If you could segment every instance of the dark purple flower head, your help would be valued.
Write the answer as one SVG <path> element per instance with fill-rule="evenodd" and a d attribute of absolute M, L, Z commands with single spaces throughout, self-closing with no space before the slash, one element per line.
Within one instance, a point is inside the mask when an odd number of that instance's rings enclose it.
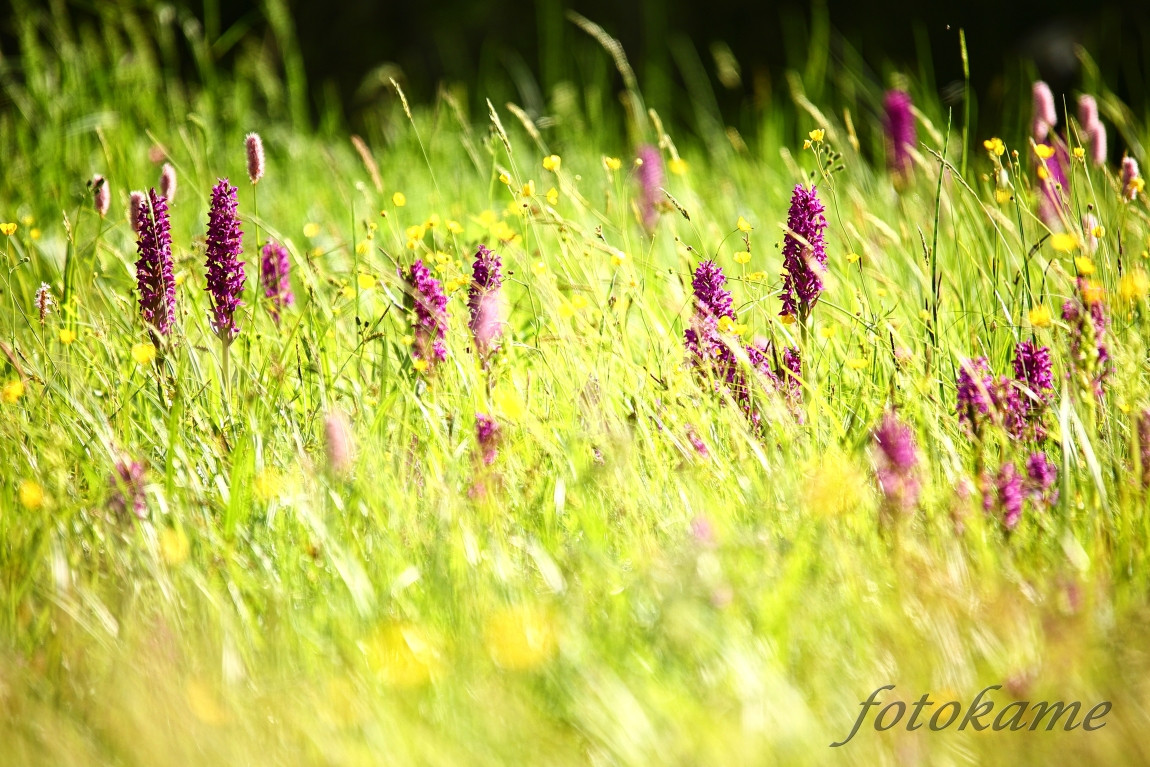
<path fill-rule="evenodd" d="M 152 188 L 147 199 L 141 198 L 135 217 L 137 225 L 137 249 L 139 258 L 136 263 L 137 285 L 141 315 L 156 346 L 160 346 L 162 338 L 168 336 L 175 321 L 175 284 L 173 276 L 170 229 L 166 200 Z"/>
<path fill-rule="evenodd" d="M 500 435 L 500 427 L 494 419 L 484 414 L 476 414 L 477 424 L 477 441 L 485 465 L 491 465 L 496 460 Z"/>
<path fill-rule="evenodd" d="M 473 266 L 472 282 L 469 290 L 468 303 L 470 317 L 469 326 L 472 332 L 480 359 L 486 360 L 487 356 L 498 349 L 500 339 L 506 320 L 504 306 L 501 294 L 502 279 L 501 270 L 501 261 L 498 255 L 481 244 L 476 254 Z"/>
<path fill-rule="evenodd" d="M 243 292 L 246 278 L 244 264 L 239 258 L 242 253 L 242 233 L 237 213 L 237 189 L 225 179 L 220 179 L 212 191 L 206 242 L 207 290 L 211 295 L 212 301 L 211 321 L 214 332 L 227 344 L 240 333 L 235 321 L 235 312 L 242 303 L 240 297 Z"/>
<path fill-rule="evenodd" d="M 144 480 L 146 472 L 145 467 L 140 462 L 121 459 L 116 462 L 113 472 L 109 478 L 110 494 L 107 506 L 118 516 L 125 516 L 130 512 L 140 519 L 145 519 L 147 510 Z"/>
<path fill-rule="evenodd" d="M 444 340 L 446 335 L 447 314 L 446 310 L 447 298 L 439 281 L 432 277 L 430 271 L 418 258 L 411 266 L 408 277 L 409 294 L 411 302 L 409 306 L 415 317 L 413 332 L 413 356 L 416 361 L 425 363 L 423 370 L 430 370 L 438 363 L 446 360 L 446 348 Z"/>
<path fill-rule="evenodd" d="M 1025 340 L 1016 346 L 1014 361 L 1014 376 L 1021 389 L 1018 393 L 1020 408 L 1025 421 L 1033 437 L 1040 440 L 1045 438 L 1046 434 L 1042 421 L 1048 404 L 1053 394 L 1054 383 L 1049 348 Z"/>
<path fill-rule="evenodd" d="M 1055 488 L 1058 474 L 1057 467 L 1043 452 L 1034 452 L 1027 459 L 1027 469 L 1026 492 L 1036 505 L 1042 508 L 1050 508 L 1057 500 L 1059 492 Z"/>
<path fill-rule="evenodd" d="M 818 197 L 816 187 L 812 186 L 809 190 L 799 183 L 795 188 L 792 196 L 783 248 L 784 267 L 782 300 L 783 308 L 782 315 L 789 315 L 804 321 L 817 301 L 823 289 L 822 275 L 825 271 L 827 259 L 824 240 L 825 221 L 824 207 Z"/>
<path fill-rule="evenodd" d="M 653 231 L 658 222 L 659 214 L 657 204 L 660 198 L 659 188 L 664 184 L 664 175 L 662 157 L 658 149 L 650 145 L 641 145 L 637 152 L 638 158 L 641 162 L 636 172 L 640 189 L 640 210 L 644 227 L 649 231 Z"/>
<path fill-rule="evenodd" d="M 1007 462 L 1001 466 L 997 475 L 992 481 L 988 478 L 984 478 L 984 508 L 987 512 L 996 511 L 1001 514 L 1001 522 L 1007 531 L 1014 531 L 1021 517 L 1024 498 L 1023 481 L 1012 462 Z"/>
<path fill-rule="evenodd" d="M 892 172 L 903 177 L 907 176 L 912 168 L 911 151 L 916 142 L 916 129 L 911 97 L 907 92 L 900 90 L 889 90 L 884 97 L 884 126 L 886 133 L 888 152 L 888 165 Z"/>
<path fill-rule="evenodd" d="M 260 277 L 265 297 L 270 301 L 269 312 L 275 322 L 279 322 L 281 309 L 294 304 L 294 295 L 291 288 L 289 254 L 285 246 L 273 240 L 269 240 L 262 249 Z"/>
<path fill-rule="evenodd" d="M 699 457 L 706 458 L 710 455 L 705 443 L 694 428 L 688 424 L 686 431 L 687 438 Z"/>
<path fill-rule="evenodd" d="M 705 316 L 717 319 L 725 316 L 734 321 L 735 315 L 732 306 L 732 296 L 725 288 L 725 276 L 721 267 L 709 260 L 700 263 L 695 272 L 692 282 L 697 312 Z"/>
<path fill-rule="evenodd" d="M 1026 408 L 1019 390 L 1013 381 L 1005 376 L 994 376 L 985 357 L 963 361 L 956 381 L 957 393 L 957 413 L 959 422 L 968 428 L 976 437 L 980 436 L 984 423 L 989 421 L 1003 427 L 1015 439 L 1024 437 L 1027 428 Z"/>
<path fill-rule="evenodd" d="M 919 457 L 913 434 L 910 428 L 899 421 L 893 412 L 888 411 L 874 433 L 876 477 L 884 498 L 884 513 L 912 510 L 918 502 L 920 487 L 917 469 Z"/>
<path fill-rule="evenodd" d="M 1108 146 L 1106 130 L 1099 117 L 1098 107 L 1095 98 L 1087 94 L 1079 95 L 1078 104 L 1078 119 L 1083 131 L 1083 138 L 1090 148 L 1092 163 L 1097 166 L 1105 164 L 1108 153 Z"/>

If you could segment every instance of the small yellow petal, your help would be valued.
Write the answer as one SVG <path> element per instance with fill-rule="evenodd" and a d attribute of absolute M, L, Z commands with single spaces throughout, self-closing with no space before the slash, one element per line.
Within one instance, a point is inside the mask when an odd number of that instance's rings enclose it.
<path fill-rule="evenodd" d="M 66 328 L 59 330 L 59 341 L 65 345 L 71 345 L 76 339 L 77 335 L 73 330 Z"/>
<path fill-rule="evenodd" d="M 736 263 L 741 264 L 745 264 L 749 262 L 751 258 L 751 253 L 743 251 L 745 252 L 739 252 L 734 254 L 734 259 Z"/>
<path fill-rule="evenodd" d="M 16 232 L 17 228 L 17 223 L 8 222 L 6 223 L 0 223 L 0 234 L 7 236 L 11 236 Z"/>
<path fill-rule="evenodd" d="M 557 155 L 553 154 L 544 158 L 542 163 L 545 170 L 554 172 L 558 171 L 561 165 L 561 158 Z"/>
<path fill-rule="evenodd" d="M 303 233 L 306 238 L 311 239 L 316 237 L 320 232 L 320 227 L 317 223 L 309 222 L 303 226 Z"/>
<path fill-rule="evenodd" d="M 360 290 L 364 291 L 372 289 L 376 284 L 376 279 L 372 274 L 360 273 L 357 277 L 357 282 Z"/>
<path fill-rule="evenodd" d="M 846 255 L 846 260 L 850 263 L 857 263 L 860 259 L 860 254 L 852 252 Z"/>
<path fill-rule="evenodd" d="M 746 233 L 752 231 L 752 227 L 743 216 L 739 216 L 737 222 L 737 227 L 739 231 Z"/>
<path fill-rule="evenodd" d="M 404 207 L 406 204 L 406 196 L 401 192 L 395 192 L 392 197 L 392 202 L 395 207 Z"/>
<path fill-rule="evenodd" d="M 823 142 L 825 135 L 825 129 L 815 129 L 808 132 L 808 137 L 812 142 L 816 143 Z"/>
<path fill-rule="evenodd" d="M 453 220 L 448 220 L 445 226 L 447 230 L 451 233 L 456 235 L 461 234 L 464 230 L 463 226 L 457 221 Z"/>
<path fill-rule="evenodd" d="M 620 158 L 614 157 L 604 157 L 604 164 L 607 169 L 612 171 L 619 170 L 622 164 Z"/>
<path fill-rule="evenodd" d="M 1075 257 L 1075 266 L 1079 274 L 1086 276 L 1093 274 L 1095 270 L 1095 267 L 1092 259 L 1084 256 Z"/>
<path fill-rule="evenodd" d="M 1055 152 L 1054 148 L 1046 144 L 1036 144 L 1034 150 L 1036 155 L 1042 160 L 1049 159 L 1054 156 Z"/>
<path fill-rule="evenodd" d="M 557 204 L 559 199 L 559 194 L 557 190 L 553 187 L 548 190 L 546 194 L 546 198 L 549 204 L 553 206 Z"/>
<path fill-rule="evenodd" d="M 851 369 L 856 370 L 862 370 L 869 367 L 869 360 L 862 358 L 854 358 L 846 361 L 846 366 Z"/>
<path fill-rule="evenodd" d="M 1030 311 L 1028 317 L 1031 325 L 1035 327 L 1049 327 L 1051 324 L 1052 316 L 1050 308 L 1041 303 Z"/>
<path fill-rule="evenodd" d="M 1078 159 L 1083 159 L 1085 155 L 1085 151 L 1083 147 L 1075 147 L 1073 150 L 1074 157 Z"/>
<path fill-rule="evenodd" d="M 786 314 L 780 316 L 780 321 L 785 325 L 791 325 L 795 323 L 796 319 L 794 315 Z"/>
<path fill-rule="evenodd" d="M 676 157 L 668 162 L 668 168 L 672 174 L 681 176 L 686 174 L 688 170 L 687 162 L 681 158 Z"/>

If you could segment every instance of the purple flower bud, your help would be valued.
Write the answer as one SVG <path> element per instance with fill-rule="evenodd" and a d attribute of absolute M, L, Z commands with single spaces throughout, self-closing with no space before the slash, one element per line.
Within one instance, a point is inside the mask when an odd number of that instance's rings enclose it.
<path fill-rule="evenodd" d="M 1014 376 L 1021 389 L 1018 393 L 1018 408 L 1031 436 L 1040 441 L 1046 437 L 1043 417 L 1053 392 L 1054 383 L 1049 349 L 1026 340 L 1016 346 L 1014 361 Z"/>
<path fill-rule="evenodd" d="M 887 154 L 888 166 L 892 173 L 905 178 L 912 170 L 911 151 L 916 141 L 916 129 L 911 98 L 907 92 L 900 90 L 891 90 L 886 92 L 883 103 L 885 115 L 884 124 L 887 142 Z"/>
<path fill-rule="evenodd" d="M 42 283 L 36 292 L 35 301 L 38 311 L 40 324 L 43 326 L 46 322 L 47 317 L 51 312 L 56 303 L 52 295 L 50 286 L 46 283 Z"/>
<path fill-rule="evenodd" d="M 106 217 L 110 206 L 110 191 L 109 186 L 105 178 L 100 175 L 95 175 L 92 182 L 94 201 L 94 208 L 101 218 Z"/>
<path fill-rule="evenodd" d="M 1097 166 L 1105 164 L 1108 150 L 1106 129 L 1100 121 L 1097 103 L 1093 96 L 1082 94 L 1078 100 L 1078 119 L 1083 131 L 1083 138 L 1090 148 L 1092 163 Z"/>
<path fill-rule="evenodd" d="M 262 254 L 260 275 L 265 297 L 270 300 L 269 313 L 278 325 L 280 318 L 280 311 L 294 303 L 294 297 L 291 287 L 289 253 L 283 245 L 273 240 L 269 240 L 262 249 Z"/>
<path fill-rule="evenodd" d="M 426 363 L 424 369 L 429 371 L 438 363 L 446 360 L 446 347 L 444 341 L 446 333 L 447 314 L 446 309 L 447 299 L 439 282 L 432 277 L 429 269 L 418 258 L 411 266 L 408 278 L 409 294 L 410 299 L 409 310 L 413 312 L 415 319 L 413 331 L 413 357 L 417 362 L 422 361 Z"/>
<path fill-rule="evenodd" d="M 640 208 L 643 225 L 649 232 L 653 231 L 658 222 L 659 214 L 657 204 L 660 198 L 659 188 L 664 184 L 664 175 L 662 157 L 658 149 L 650 145 L 641 145 L 637 152 L 638 158 L 641 162 L 636 172 L 640 188 Z"/>
<path fill-rule="evenodd" d="M 265 158 L 262 140 L 257 133 L 251 132 L 245 138 L 245 146 L 247 162 L 247 170 L 250 181 L 254 186 L 263 177 L 265 168 Z"/>
<path fill-rule="evenodd" d="M 207 287 L 212 299 L 211 323 L 214 332 L 227 344 L 238 335 L 239 329 L 235 321 L 235 312 L 242 304 L 240 297 L 244 289 L 246 279 L 244 262 L 238 260 L 242 252 L 242 233 L 237 213 L 237 188 L 230 185 L 226 178 L 219 180 L 212 192 L 206 246 Z"/>
<path fill-rule="evenodd" d="M 338 475 L 347 475 L 353 466 L 355 450 L 350 424 L 345 414 L 340 409 L 333 409 L 326 414 L 324 422 L 325 444 L 328 465 L 332 472 Z"/>
<path fill-rule="evenodd" d="M 160 193 L 170 202 L 173 200 L 177 185 L 176 171 L 170 163 L 166 163 L 162 166 L 160 178 Z"/>
<path fill-rule="evenodd" d="M 1042 81 L 1036 81 L 1032 87 L 1033 110 L 1032 129 L 1032 134 L 1035 141 L 1041 143 L 1045 141 L 1051 131 L 1057 123 L 1057 115 L 1054 97 L 1048 85 Z"/>
<path fill-rule="evenodd" d="M 139 191 L 131 191 L 128 208 L 128 220 L 132 231 L 139 235 L 141 221 L 140 214 L 141 210 L 145 203 L 146 198 L 144 193 Z"/>
<path fill-rule="evenodd" d="M 1027 468 L 1026 493 L 1039 508 L 1049 508 L 1057 502 L 1058 492 L 1055 488 L 1058 474 L 1057 467 L 1043 452 L 1034 452 L 1028 457 Z"/>
<path fill-rule="evenodd" d="M 1136 160 L 1132 157 L 1128 156 L 1124 156 L 1122 162 L 1120 175 L 1122 195 L 1125 200 L 1132 203 L 1137 197 L 1138 192 L 1142 187 L 1139 166 Z"/>
<path fill-rule="evenodd" d="M 148 201 L 141 199 L 136 215 L 138 237 L 137 242 L 138 259 L 136 263 L 138 293 L 142 319 L 148 328 L 154 344 L 159 348 L 162 337 L 168 336 L 175 320 L 175 284 L 173 276 L 170 230 L 166 200 L 151 189 Z"/>
<path fill-rule="evenodd" d="M 1099 121 L 1099 113 L 1097 103 L 1093 96 L 1086 94 L 1081 94 L 1078 99 L 1078 119 L 1081 126 L 1087 130 L 1095 123 Z"/>
<path fill-rule="evenodd" d="M 823 289 L 822 276 L 826 269 L 827 256 L 825 251 L 824 232 L 826 225 L 824 207 L 818 197 L 816 187 L 812 186 L 808 191 L 802 184 L 796 186 L 792 196 L 783 248 L 784 269 L 782 298 L 783 308 L 781 315 L 795 317 L 804 322 L 817 301 Z"/>
<path fill-rule="evenodd" d="M 884 514 L 888 515 L 893 511 L 906 512 L 911 511 L 917 505 L 920 489 L 917 467 L 919 460 L 918 452 L 911 429 L 899 421 L 893 412 L 888 411 L 873 435 L 875 447 L 876 477 L 884 498 Z"/>
<path fill-rule="evenodd" d="M 1070 163 L 1065 144 L 1057 140 L 1054 144 L 1055 151 L 1053 156 L 1043 161 L 1046 172 L 1046 179 L 1040 179 L 1039 183 L 1043 196 L 1040 201 L 1039 216 L 1048 227 L 1055 230 L 1062 228 L 1064 217 L 1068 214 L 1070 189 L 1066 169 Z"/>
<path fill-rule="evenodd" d="M 997 475 L 992 481 L 984 480 L 984 509 L 988 512 L 996 510 L 1001 514 L 1001 522 L 1007 531 L 1014 531 L 1021 517 L 1024 498 L 1024 491 L 1022 479 L 1012 462 L 1007 462 L 1001 466 Z"/>
<path fill-rule="evenodd" d="M 481 414 L 477 414 L 477 440 L 484 464 L 489 465 L 493 464 L 497 458 L 500 430 L 499 424 L 491 417 Z"/>
<path fill-rule="evenodd" d="M 146 468 L 140 462 L 120 459 L 116 463 L 113 471 L 109 477 L 110 494 L 107 506 L 118 516 L 126 516 L 129 511 L 139 519 L 145 519 L 147 514 L 145 483 Z"/>
<path fill-rule="evenodd" d="M 502 281 L 500 256 L 480 244 L 474 260 L 472 283 L 469 290 L 468 301 L 470 316 L 469 326 L 472 332 L 479 357 L 486 362 L 487 357 L 498 349 L 500 339 L 506 320 L 506 310 L 501 291 Z"/>

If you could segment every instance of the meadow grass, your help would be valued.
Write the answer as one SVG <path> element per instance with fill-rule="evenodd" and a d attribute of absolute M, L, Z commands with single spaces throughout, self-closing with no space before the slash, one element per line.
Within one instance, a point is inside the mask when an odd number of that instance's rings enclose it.
<path fill-rule="evenodd" d="M 430 105 L 390 99 L 356 143 L 330 114 L 317 130 L 301 125 L 298 68 L 239 38 L 235 71 L 221 71 L 195 23 L 116 7 L 95 24 L 75 26 L 58 10 L 22 20 L 21 71 L 3 70 L 1 218 L 18 226 L 3 240 L 0 567 L 0 741 L 4 764 L 884 763 L 1146 762 L 1147 513 L 1136 421 L 1147 402 L 1146 291 L 1128 280 L 1150 249 L 1146 198 L 1123 202 L 1116 168 L 1070 162 L 1070 248 L 1040 220 L 1026 103 L 1002 130 L 1010 188 L 997 196 L 994 161 L 962 111 L 942 107 L 929 80 L 908 79 L 920 130 L 910 177 L 898 184 L 882 165 L 881 82 L 819 51 L 742 133 L 726 126 L 697 78 L 684 136 L 647 111 L 622 55 L 600 29 L 592 78 L 554 89 L 546 117 L 501 102 L 471 114 L 469 94 L 446 90 Z M 1012 533 L 981 507 L 980 474 L 1030 450 L 992 424 L 974 441 L 955 416 L 956 378 L 964 359 L 985 355 L 996 373 L 1008 373 L 1015 343 L 1032 338 L 1051 349 L 1056 379 L 1046 450 L 1060 469 L 1057 504 L 1027 509 Z M 761 428 L 687 364 L 682 336 L 692 314 L 691 273 L 706 258 L 725 268 L 744 336 L 803 348 L 799 412 L 764 389 L 755 394 Z M 895 683 L 890 699 L 970 700 L 983 686 L 1003 684 L 995 699 L 1112 701 L 1105 728 L 1094 732 L 876 732 L 869 726 L 838 750 L 868 693 Z M 171 349 L 154 361 L 135 293 L 136 237 L 127 220 L 128 191 L 156 185 L 164 161 L 178 173 L 171 211 L 178 311 Z M 203 273 L 208 194 L 219 176 L 238 186 L 248 280 L 225 386 Z M 792 188 L 815 180 L 827 208 L 827 286 L 806 327 L 780 322 L 781 246 Z M 1087 211 L 1106 228 L 1090 261 L 1112 321 L 1106 340 L 1114 363 L 1101 401 L 1079 391 L 1059 310 L 1081 273 Z M 922 494 L 914 510 L 885 525 L 871 433 L 888 410 L 913 427 L 920 455 Z M 500 353 L 480 366 L 466 321 L 471 258 L 482 243 L 502 257 L 510 317 Z M 403 272 L 420 256 L 449 292 L 446 362 L 417 371 Z M 295 300 L 276 324 L 259 288 L 256 236 L 288 247 Z M 636 143 L 658 144 L 670 170 L 653 235 L 640 225 Z M 1096 83 L 1111 136 L 1141 160 L 1147 126 Z M 145 518 L 114 512 L 116 461 L 145 464 Z M 345 412 L 354 448 L 347 471 L 325 457 L 325 419 Z M 243 143 L 256 130 L 267 148 L 266 175 L 249 184 Z M 500 424 L 496 459 L 485 464 L 475 433 L 479 413 Z M 177 38 L 197 55 L 199 87 L 171 71 Z M 110 186 L 111 211 L 101 219 L 85 182 L 98 172 Z M 40 322 L 33 296 L 44 282 L 63 305 Z M 1053 310 L 1051 324 L 1030 321 L 1038 306 Z"/>

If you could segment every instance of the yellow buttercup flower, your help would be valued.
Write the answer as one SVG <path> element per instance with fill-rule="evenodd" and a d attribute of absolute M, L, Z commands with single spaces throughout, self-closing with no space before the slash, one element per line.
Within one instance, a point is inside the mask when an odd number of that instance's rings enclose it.
<path fill-rule="evenodd" d="M 0 392 L 0 400 L 8 404 L 12 404 L 18 401 L 25 393 L 25 386 L 22 380 L 16 379 L 5 384 Z"/>
<path fill-rule="evenodd" d="M 1091 234 L 1094 238 L 1099 239 L 1105 236 L 1105 228 L 1101 224 L 1094 226 L 1091 230 Z"/>
<path fill-rule="evenodd" d="M 156 350 L 153 344 L 137 343 L 131 348 L 131 356 L 139 366 L 144 366 L 152 362 L 156 356 Z"/>
<path fill-rule="evenodd" d="M 532 197 L 536 194 L 536 189 L 534 180 L 529 180 L 522 186 L 521 193 L 523 197 Z"/>
<path fill-rule="evenodd" d="M 537 276 L 541 276 L 547 273 L 547 267 L 544 261 L 536 261 L 532 266 L 532 272 Z"/>
<path fill-rule="evenodd" d="M 17 224 L 12 222 L 8 222 L 6 223 L 0 223 L 0 234 L 7 236 L 11 236 L 16 232 L 17 228 Z"/>
<path fill-rule="evenodd" d="M 1087 276 L 1094 273 L 1095 269 L 1092 259 L 1083 256 L 1079 256 L 1074 259 L 1076 268 L 1079 274 Z"/>
<path fill-rule="evenodd" d="M 1079 246 L 1078 238 L 1072 233 L 1059 233 L 1051 236 L 1051 247 L 1057 252 L 1070 252 L 1077 249 Z"/>
<path fill-rule="evenodd" d="M 988 151 L 999 157 L 1003 155 L 1005 151 L 1005 146 L 1000 138 L 994 137 L 983 142 L 984 148 Z"/>
<path fill-rule="evenodd" d="M 1039 304 L 1030 311 L 1028 317 L 1031 325 L 1039 328 L 1051 326 L 1052 316 L 1050 308 L 1043 304 Z"/>
<path fill-rule="evenodd" d="M 688 166 L 686 161 L 679 157 L 671 159 L 668 163 L 668 168 L 672 174 L 681 176 L 686 174 L 688 170 Z"/>
<path fill-rule="evenodd" d="M 372 289 L 376 284 L 376 279 L 373 275 L 364 273 L 357 274 L 357 283 L 360 290 L 364 291 Z"/>
<path fill-rule="evenodd" d="M 611 262 L 614 267 L 619 267 L 624 263 L 627 257 L 626 253 L 621 250 L 616 249 L 612 254 Z"/>
<path fill-rule="evenodd" d="M 845 364 L 849 368 L 853 370 L 863 370 L 870 366 L 869 360 L 862 358 L 852 358 L 854 359 L 847 360 Z"/>
<path fill-rule="evenodd" d="M 820 128 L 809 131 L 808 136 L 809 140 L 815 143 L 819 143 L 823 141 L 825 136 L 825 130 Z"/>
<path fill-rule="evenodd" d="M 309 222 L 303 226 L 303 233 L 306 238 L 315 238 L 320 232 L 320 227 L 317 223 Z"/>
<path fill-rule="evenodd" d="M 1045 144 L 1036 144 L 1034 150 L 1037 157 L 1043 160 L 1049 159 L 1053 157 L 1055 153 L 1055 149 L 1049 145 Z"/>
<path fill-rule="evenodd" d="M 750 232 L 753 228 L 749 222 L 743 217 L 739 215 L 737 222 L 737 227 L 739 231 L 746 233 Z"/>
<path fill-rule="evenodd" d="M 18 496 L 20 504 L 26 509 L 33 510 L 40 508 L 43 504 L 45 495 L 41 486 L 33 480 L 26 479 L 21 481 L 18 487 Z"/>
<path fill-rule="evenodd" d="M 1085 155 L 1085 151 L 1083 147 L 1075 147 L 1073 150 L 1073 154 L 1076 159 L 1083 159 Z"/>
<path fill-rule="evenodd" d="M 1011 193 L 1009 189 L 1002 188 L 996 190 L 995 194 L 996 202 L 999 204 L 1004 204 L 1011 199 Z"/>
<path fill-rule="evenodd" d="M 751 253 L 744 251 L 742 252 L 738 252 L 734 254 L 734 262 L 741 264 L 745 264 L 749 262 L 751 258 Z"/>
<path fill-rule="evenodd" d="M 1091 305 L 1102 302 L 1105 298 L 1105 287 L 1097 280 L 1088 280 L 1082 290 L 1083 301 L 1088 305 Z"/>
<path fill-rule="evenodd" d="M 561 165 L 561 158 L 557 155 L 553 154 L 544 158 L 542 162 L 544 169 L 553 172 L 557 172 Z"/>
<path fill-rule="evenodd" d="M 1142 268 L 1136 267 L 1121 278 L 1119 282 L 1119 294 L 1123 300 L 1130 302 L 1144 300 L 1150 292 L 1150 278 Z"/>
<path fill-rule="evenodd" d="M 546 197 L 548 204 L 553 206 L 557 204 L 559 200 L 559 192 L 552 186 L 546 193 Z"/>
<path fill-rule="evenodd" d="M 401 192 L 398 191 L 393 194 L 392 199 L 393 205 L 397 207 L 404 207 L 406 204 L 406 196 Z"/>
<path fill-rule="evenodd" d="M 446 229 L 451 233 L 456 235 L 461 234 L 464 230 L 463 226 L 456 220 L 448 220 L 445 225 Z"/>
<path fill-rule="evenodd" d="M 614 157 L 604 157 L 603 161 L 606 168 L 611 171 L 619 170 L 622 164 L 620 158 Z"/>
<path fill-rule="evenodd" d="M 59 330 L 59 341 L 65 345 L 70 345 L 77 339 L 77 335 L 73 330 L 66 328 Z"/>
<path fill-rule="evenodd" d="M 818 332 L 819 336 L 824 339 L 828 339 L 833 338 L 837 331 L 837 326 L 829 326 L 820 328 Z"/>
<path fill-rule="evenodd" d="M 860 259 L 860 254 L 852 252 L 846 255 L 846 260 L 850 263 L 857 263 Z"/>
<path fill-rule="evenodd" d="M 501 172 L 498 177 L 498 180 L 505 185 L 510 185 L 511 179 L 507 172 Z"/>
<path fill-rule="evenodd" d="M 416 358 L 413 363 L 413 367 L 414 367 L 416 371 L 421 373 L 427 370 L 429 366 L 428 360 L 421 358 Z"/>

